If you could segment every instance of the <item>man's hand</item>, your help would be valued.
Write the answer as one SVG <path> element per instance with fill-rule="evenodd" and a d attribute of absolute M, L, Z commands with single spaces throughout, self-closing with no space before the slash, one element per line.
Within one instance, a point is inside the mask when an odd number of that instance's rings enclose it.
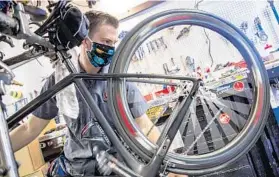
<path fill-rule="evenodd" d="M 135 119 L 137 124 L 138 124 L 141 129 L 143 133 L 148 136 L 148 138 L 152 143 L 156 144 L 157 141 L 160 135 L 160 131 L 158 129 L 149 118 L 146 114 L 143 115 Z M 150 133 L 148 135 L 147 134 L 150 130 Z"/>

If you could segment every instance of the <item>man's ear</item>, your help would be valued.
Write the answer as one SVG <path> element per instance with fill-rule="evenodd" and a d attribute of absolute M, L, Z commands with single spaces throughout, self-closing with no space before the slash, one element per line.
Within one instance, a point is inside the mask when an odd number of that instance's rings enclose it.
<path fill-rule="evenodd" d="M 90 44 L 87 39 L 84 39 L 82 42 L 82 44 L 85 50 L 90 50 Z"/>

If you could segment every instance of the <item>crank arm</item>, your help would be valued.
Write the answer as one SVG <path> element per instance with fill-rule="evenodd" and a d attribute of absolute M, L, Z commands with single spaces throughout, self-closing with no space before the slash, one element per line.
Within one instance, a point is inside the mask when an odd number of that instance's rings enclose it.
<path fill-rule="evenodd" d="M 142 177 L 134 172 L 116 159 L 116 158 L 109 154 L 105 151 L 103 150 L 99 150 L 99 148 L 100 147 L 96 146 L 93 148 L 93 152 L 96 158 L 98 166 L 99 171 L 104 175 L 108 175 L 112 172 L 116 173 L 118 175 L 125 177 Z"/>

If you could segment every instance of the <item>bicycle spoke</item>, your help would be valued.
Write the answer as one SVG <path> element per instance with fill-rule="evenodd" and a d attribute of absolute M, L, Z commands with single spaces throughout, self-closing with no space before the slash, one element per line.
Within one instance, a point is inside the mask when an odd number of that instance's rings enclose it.
<path fill-rule="evenodd" d="M 191 150 L 193 147 L 195 143 L 197 143 L 200 138 L 202 138 L 202 136 L 204 133 L 214 121 L 217 117 L 217 115 L 219 115 L 221 112 L 221 110 L 219 110 L 218 114 L 216 114 L 216 115 L 208 124 L 201 132 L 197 137 L 194 142 L 193 142 L 185 153 L 186 154 L 188 154 L 189 150 Z"/>
<path fill-rule="evenodd" d="M 223 138 L 223 143 L 221 143 L 221 145 L 215 141 L 216 143 L 215 142 L 216 149 L 223 147 L 223 145 L 226 145 L 229 141 L 226 134 L 225 133 L 225 132 L 221 126 L 218 120 L 216 119 L 215 118 L 214 123 L 211 127 L 212 132 L 214 132 L 213 140 L 214 139 L 219 138 L 221 134 L 222 140 Z M 210 117 L 212 119 L 216 113 L 218 113 L 219 110 L 214 109 L 213 105 L 209 105 L 206 101 L 207 100 L 204 100 L 205 104 L 203 104 L 203 108 L 208 112 L 208 117 Z M 222 114 L 222 111 L 221 112 Z"/>

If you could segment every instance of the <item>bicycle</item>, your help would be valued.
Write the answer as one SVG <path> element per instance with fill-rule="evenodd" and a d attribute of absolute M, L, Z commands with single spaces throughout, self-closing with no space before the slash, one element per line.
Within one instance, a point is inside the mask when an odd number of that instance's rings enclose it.
<path fill-rule="evenodd" d="M 17 167 L 11 148 L 9 137 L 8 130 L 58 92 L 69 85 L 74 83 L 93 113 L 111 142 L 124 160 L 125 166 L 99 146 L 94 147 L 94 151 L 102 173 L 106 174 L 111 170 L 122 176 L 154 176 L 159 175 L 163 176 L 167 172 L 171 172 L 185 174 L 203 174 L 223 168 L 247 152 L 254 144 L 259 137 L 264 127 L 267 117 L 269 105 L 269 97 L 268 78 L 259 54 L 255 48 L 249 41 L 242 32 L 228 22 L 220 18 L 202 11 L 182 10 L 170 10 L 151 16 L 139 24 L 131 31 L 127 35 L 120 44 L 112 62 L 110 70 L 108 74 L 100 74 L 96 75 L 88 74 L 77 74 L 70 60 L 70 57 L 66 55 L 65 48 L 59 49 L 57 54 L 60 60 L 63 60 L 71 74 L 63 79 L 50 89 L 40 95 L 21 109 L 8 118 L 6 123 L 2 110 L 0 118 L 0 139 L 1 145 L 0 152 L 2 159 L 1 175 L 18 176 Z M 246 119 L 248 122 L 234 139 L 222 148 L 208 154 L 197 156 L 178 157 L 168 151 L 173 140 L 182 123 L 183 119 L 189 115 L 189 109 L 199 90 L 200 84 L 200 80 L 195 78 L 179 76 L 172 76 L 149 74 L 127 74 L 127 67 L 137 47 L 147 38 L 159 30 L 173 26 L 182 25 L 195 25 L 208 28 L 222 35 L 236 47 L 242 55 L 247 65 L 249 71 L 249 82 L 253 98 L 250 104 L 252 105 Z M 132 117 L 125 99 L 125 81 L 147 82 L 146 78 L 165 79 L 175 79 L 183 81 L 187 84 L 181 85 L 182 93 L 177 97 L 178 102 L 169 119 L 170 120 L 159 139 L 155 145 L 147 141 L 146 137 L 139 131 L 132 121 Z M 18 38 L 26 39 L 30 44 L 34 44 L 41 47 L 44 51 L 53 50 L 57 44 L 48 42 L 40 36 L 44 35 L 51 24 L 55 23 L 55 19 L 59 18 L 59 10 L 63 9 L 67 3 L 59 0 L 50 16 L 42 26 L 33 34 L 25 34 L 27 27 L 22 26 L 23 23 L 18 24 L 17 20 L 0 13 L 0 27 L 1 33 Z M 102 113 L 90 95 L 82 80 L 83 79 L 107 80 L 108 84 L 111 110 L 114 117 L 113 121 L 116 127 L 116 132 L 112 129 Z M 9 73 L 4 73 L 0 80 L 9 86 L 14 75 L 7 65 L 0 61 L 1 67 Z M 20 22 L 24 20 L 24 12 L 20 8 L 21 4 L 19 2 L 16 6 L 20 9 Z M 140 144 L 138 139 L 145 143 Z M 19 32 L 17 28 L 22 28 Z M 223 111 L 219 110 L 219 114 Z"/>

